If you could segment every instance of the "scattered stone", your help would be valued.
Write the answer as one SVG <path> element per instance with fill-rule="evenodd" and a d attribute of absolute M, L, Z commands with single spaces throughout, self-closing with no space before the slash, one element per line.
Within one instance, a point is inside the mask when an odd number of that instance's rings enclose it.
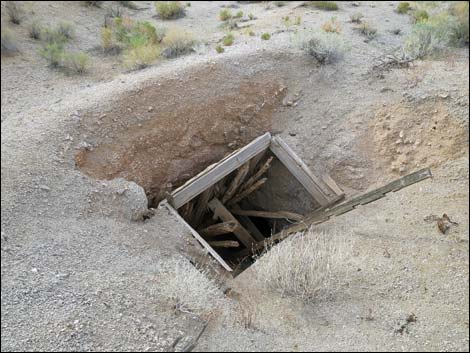
<path fill-rule="evenodd" d="M 39 185 L 39 188 L 44 191 L 49 191 L 51 190 L 48 186 L 44 185 Z"/>
<path fill-rule="evenodd" d="M 392 91 L 394 90 L 388 87 L 382 87 L 380 91 L 382 93 Z"/>
<path fill-rule="evenodd" d="M 155 109 L 151 106 L 148 107 L 148 112 L 151 112 Z"/>

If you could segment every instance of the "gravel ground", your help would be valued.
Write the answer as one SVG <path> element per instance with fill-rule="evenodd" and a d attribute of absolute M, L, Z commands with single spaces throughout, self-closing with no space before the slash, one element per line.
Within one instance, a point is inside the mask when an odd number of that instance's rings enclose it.
<path fill-rule="evenodd" d="M 320 68 L 295 47 L 296 27 L 283 25 L 281 17 L 303 15 L 299 33 L 331 18 L 331 13 L 297 7 L 299 1 L 266 10 L 265 4 L 235 4 L 246 13 L 252 12 L 258 18 L 253 24 L 255 38 L 237 32 L 235 44 L 219 56 L 212 48 L 223 33 L 216 17 L 222 3 L 193 1 L 186 18 L 168 22 L 168 26 L 183 25 L 198 34 L 207 33 L 209 44 L 192 55 L 164 62 L 138 72 L 125 72 L 113 58 L 94 57 L 92 71 L 85 77 L 71 77 L 45 67 L 36 54 L 38 45 L 30 40 L 21 41 L 21 56 L 2 58 L 1 240 L 2 316 L 2 350 L 182 350 L 210 320 L 198 343 L 197 350 L 422 350 L 469 351 L 468 328 L 468 80 L 468 50 L 455 50 L 441 59 L 419 62 L 410 68 L 393 70 L 380 77 L 370 73 L 374 57 L 399 45 L 403 38 L 388 31 L 400 27 L 405 36 L 410 27 L 410 18 L 393 13 L 394 2 L 362 2 L 358 8 L 346 1 L 335 15 L 352 47 L 341 63 Z M 82 143 L 93 140 L 97 147 L 106 141 L 105 131 L 119 131 L 115 138 L 120 141 L 128 130 L 115 127 L 124 122 L 130 126 L 151 121 L 124 114 L 93 132 L 87 112 L 99 113 L 117 108 L 137 90 L 149 90 L 176 80 L 188 87 L 197 82 L 204 87 L 200 93 L 169 91 L 176 103 L 187 106 L 216 101 L 218 93 L 251 77 L 261 77 L 287 88 L 286 98 L 269 114 L 270 132 L 280 134 L 316 173 L 328 172 L 351 195 L 384 183 L 407 171 L 430 165 L 436 178 L 413 186 L 319 226 L 321 230 L 343 235 L 348 245 L 346 257 L 337 267 L 338 287 L 331 288 L 331 294 L 318 302 L 306 304 L 268 292 L 253 279 L 256 265 L 228 284 L 238 296 L 221 297 L 226 303 L 217 313 L 197 315 L 174 309 L 174 300 L 158 293 L 165 264 L 191 258 L 199 249 L 186 231 L 162 208 L 146 222 L 133 220 L 146 213 L 145 191 L 130 180 L 96 180 L 75 167 L 75 155 Z M 76 47 L 90 50 L 98 44 L 99 27 L 104 11 L 99 9 L 68 11 L 67 4 L 52 2 L 33 4 L 37 16 L 53 15 L 77 23 Z M 377 38 L 368 43 L 352 29 L 348 15 L 359 10 L 379 29 Z M 427 217 L 446 213 L 459 224 L 444 236 Z M 135 17 L 152 19 L 151 2 L 143 2 Z M 405 157 L 397 162 L 389 153 L 398 147 Z M 262 41 L 258 35 L 268 30 L 273 35 L 270 41 Z M 212 69 L 214 75 L 200 76 L 201 68 Z M 402 130 L 407 133 L 400 145 L 394 145 Z M 254 324 L 246 326 L 246 316 L 253 312 Z M 146 134 L 142 129 L 135 128 L 136 139 Z M 390 119 L 389 131 L 384 133 L 384 119 Z M 13 30 L 26 37 L 24 26 Z M 406 323 L 412 313 L 417 321 Z M 422 129 L 416 127 L 416 122 L 423 121 Z M 407 148 L 420 140 L 416 148 Z M 403 333 L 396 332 L 404 324 Z"/>

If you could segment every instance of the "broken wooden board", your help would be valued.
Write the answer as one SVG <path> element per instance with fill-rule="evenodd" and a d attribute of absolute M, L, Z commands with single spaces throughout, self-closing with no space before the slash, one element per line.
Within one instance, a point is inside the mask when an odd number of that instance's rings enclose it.
<path fill-rule="evenodd" d="M 179 214 L 165 199 L 159 205 L 159 207 L 165 207 L 184 225 L 204 248 L 208 250 L 208 251 L 227 271 L 232 272 L 232 269 L 218 253 L 200 236 L 198 232 L 191 227 Z"/>
<path fill-rule="evenodd" d="M 237 222 L 237 227 L 233 232 L 235 235 L 245 247 L 250 248 L 257 242 L 254 239 L 250 234 L 238 221 L 225 207 L 218 199 L 214 198 L 209 203 L 209 207 L 215 215 L 219 218 L 224 222 Z"/>
<path fill-rule="evenodd" d="M 183 185 L 172 192 L 169 198 L 169 201 L 174 208 L 177 209 L 200 194 L 206 189 L 220 180 L 244 164 L 248 161 L 268 148 L 271 142 L 271 137 L 270 133 L 266 133 L 242 148 L 232 153 L 223 159 L 221 161 L 210 166 L 193 178 L 189 180 Z"/>
<path fill-rule="evenodd" d="M 333 216 L 337 216 L 353 210 L 358 206 L 367 204 L 381 198 L 385 197 L 388 192 L 395 192 L 405 187 L 432 177 L 432 174 L 429 168 L 425 168 L 416 172 L 409 174 L 390 183 L 384 186 L 361 195 L 329 208 L 324 208 L 318 211 L 313 212 L 310 216 L 304 218 L 302 222 L 290 226 L 275 234 L 263 241 L 257 243 L 250 249 L 243 249 L 235 255 L 242 257 L 246 256 L 253 252 L 259 251 L 265 247 L 267 241 L 272 243 L 283 240 L 291 234 L 305 230 L 312 225 L 322 223 L 328 220 Z"/>
<path fill-rule="evenodd" d="M 222 222 L 224 223 L 219 223 L 212 225 L 209 226 L 204 229 L 198 231 L 201 235 L 207 238 L 208 237 L 214 237 L 220 235 L 231 233 L 236 229 L 237 225 L 237 223 L 233 222 Z"/>
<path fill-rule="evenodd" d="M 312 173 L 305 164 L 285 142 L 279 136 L 273 136 L 271 139 L 270 149 L 276 156 L 287 168 L 322 207 L 336 202 L 345 195 L 342 193 L 338 194 L 337 191 L 341 189 L 335 184 L 334 190 L 326 183 Z M 334 183 L 331 177 L 328 181 L 329 184 Z"/>

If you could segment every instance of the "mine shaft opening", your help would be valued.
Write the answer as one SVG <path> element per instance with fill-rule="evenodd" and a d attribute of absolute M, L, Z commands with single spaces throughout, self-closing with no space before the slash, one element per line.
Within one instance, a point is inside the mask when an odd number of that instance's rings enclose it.
<path fill-rule="evenodd" d="M 168 202 L 173 205 L 183 220 L 191 229 L 201 243 L 224 265 L 233 270 L 232 274 L 236 276 L 251 265 L 259 254 L 265 251 L 271 245 L 281 240 L 283 232 L 287 227 L 303 221 L 305 217 L 326 204 L 335 202 L 343 196 L 336 193 L 324 183 L 322 187 L 326 190 L 323 195 L 318 185 L 314 185 L 314 181 L 319 182 L 289 147 L 279 138 L 266 134 L 207 169 L 171 193 Z M 267 145 L 260 150 L 256 150 L 263 139 Z M 250 155 L 250 148 L 257 153 Z"/>

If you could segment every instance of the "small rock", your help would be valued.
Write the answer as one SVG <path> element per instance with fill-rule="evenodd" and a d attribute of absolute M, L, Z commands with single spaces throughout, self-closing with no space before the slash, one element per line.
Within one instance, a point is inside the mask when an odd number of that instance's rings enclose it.
<path fill-rule="evenodd" d="M 151 112 L 155 109 L 151 106 L 148 107 L 148 112 Z"/>
<path fill-rule="evenodd" d="M 51 190 L 48 186 L 44 185 L 39 185 L 39 187 L 40 189 L 45 191 L 49 191 Z"/>
<path fill-rule="evenodd" d="M 34 268 L 31 269 L 31 272 L 36 273 L 38 273 L 38 269 L 34 267 Z"/>

